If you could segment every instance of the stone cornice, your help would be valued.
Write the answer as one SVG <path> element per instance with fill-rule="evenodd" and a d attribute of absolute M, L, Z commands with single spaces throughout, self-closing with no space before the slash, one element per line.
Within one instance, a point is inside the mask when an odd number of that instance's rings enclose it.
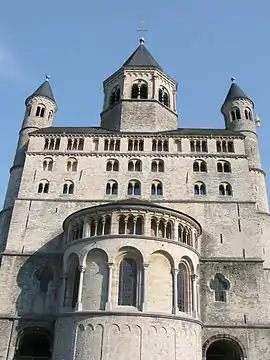
<path fill-rule="evenodd" d="M 266 178 L 266 173 L 261 169 L 253 167 L 249 167 L 249 171 L 252 171 L 263 174 Z"/>
<path fill-rule="evenodd" d="M 229 262 L 240 263 L 238 262 L 245 263 L 262 263 L 265 261 L 260 258 L 247 258 L 229 257 L 218 257 L 214 258 L 200 258 L 200 262 L 204 262 L 205 263 L 209 262 L 214 263 L 212 262 L 219 263 Z"/>
<path fill-rule="evenodd" d="M 218 324 L 207 324 L 207 323 L 203 325 L 203 328 L 207 328 L 220 329 L 218 328 L 225 329 L 223 328 L 230 329 L 270 329 L 270 324 L 250 324 L 236 325 L 222 324 L 224 323 Z"/>
<path fill-rule="evenodd" d="M 43 201 L 64 203 L 65 202 L 91 203 L 95 203 L 95 205 L 105 203 L 110 203 L 121 200 L 125 200 L 126 198 L 117 199 L 117 200 L 111 198 L 103 199 L 105 198 L 99 199 L 89 199 L 67 198 L 55 198 L 55 196 L 51 198 L 49 197 L 45 198 L 37 197 L 18 197 L 15 201 Z M 153 200 L 157 204 L 163 204 L 161 203 L 168 204 L 194 203 L 201 204 L 199 203 L 206 204 L 252 204 L 252 205 L 256 204 L 256 201 L 250 201 L 230 200 L 232 199 L 220 201 L 216 200 L 206 200 L 204 195 L 201 199 L 196 199 L 170 200 L 166 199 L 162 200 Z"/>
<path fill-rule="evenodd" d="M 186 316 L 182 316 L 170 314 L 143 312 L 137 311 L 139 312 L 131 311 L 119 311 L 121 310 L 115 311 L 104 311 L 102 310 L 98 311 L 94 310 L 96 311 L 86 311 L 70 312 L 60 313 L 59 312 L 58 317 L 67 317 L 74 316 L 72 317 L 91 316 L 103 317 L 114 316 L 121 316 L 119 317 L 128 316 L 141 317 L 148 318 L 146 317 L 153 318 L 158 318 L 176 320 L 180 320 L 197 324 L 201 326 L 203 326 L 203 324 L 201 320 L 196 319 Z"/>
<path fill-rule="evenodd" d="M 232 159 L 246 159 L 247 155 L 242 154 L 226 153 L 193 153 L 171 152 L 145 152 L 141 151 L 135 152 L 129 151 L 123 152 L 113 151 L 115 152 L 105 151 L 100 152 L 96 151 L 85 152 L 83 151 L 73 151 L 75 152 L 69 151 L 57 151 L 53 150 L 51 151 L 28 151 L 26 155 L 29 156 L 38 156 L 42 155 L 43 156 L 73 156 L 95 157 L 138 157 L 167 158 L 172 157 L 183 158 L 187 157 L 192 158 L 203 158 Z"/>

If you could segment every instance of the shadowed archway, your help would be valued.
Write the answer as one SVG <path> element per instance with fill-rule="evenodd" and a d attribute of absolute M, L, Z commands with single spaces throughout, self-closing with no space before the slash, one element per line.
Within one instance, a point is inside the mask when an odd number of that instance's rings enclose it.
<path fill-rule="evenodd" d="M 206 360 L 242 360 L 244 359 L 241 348 L 240 348 L 238 344 L 227 339 L 221 339 L 223 340 L 218 340 L 213 342 L 209 347 L 207 350 L 206 356 Z"/>

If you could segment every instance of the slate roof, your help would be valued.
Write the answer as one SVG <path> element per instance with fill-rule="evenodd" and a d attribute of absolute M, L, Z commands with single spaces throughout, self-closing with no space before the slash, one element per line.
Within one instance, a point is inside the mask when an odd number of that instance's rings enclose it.
<path fill-rule="evenodd" d="M 85 135 L 89 134 L 104 135 L 129 135 L 134 136 L 139 135 L 162 136 L 166 135 L 171 136 L 183 135 L 184 136 L 231 136 L 244 137 L 240 132 L 224 129 L 189 128 L 179 128 L 175 130 L 160 132 L 122 132 L 110 130 L 103 129 L 99 127 L 47 127 L 35 131 L 31 133 L 31 135 L 48 134 L 74 134 Z"/>
<path fill-rule="evenodd" d="M 155 59 L 147 49 L 144 44 L 144 40 L 142 39 L 141 38 L 140 43 L 140 44 L 137 48 L 123 65 L 124 68 L 157 68 L 162 71 L 164 70 L 162 68 Z"/>
<path fill-rule="evenodd" d="M 233 99 L 241 98 L 245 98 L 249 99 L 247 95 L 244 92 L 237 84 L 233 82 L 229 90 L 225 100 L 224 103 Z"/>
<path fill-rule="evenodd" d="M 35 96 L 41 96 L 46 97 L 54 101 L 55 103 L 55 100 L 50 83 L 49 82 L 47 78 L 34 92 L 33 94 L 29 96 L 26 100 L 27 101 L 31 98 Z"/>

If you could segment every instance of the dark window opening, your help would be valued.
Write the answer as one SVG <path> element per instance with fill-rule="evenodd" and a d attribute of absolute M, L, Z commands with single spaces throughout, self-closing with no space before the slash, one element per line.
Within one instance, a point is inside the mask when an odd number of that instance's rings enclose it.
<path fill-rule="evenodd" d="M 120 265 L 119 282 L 118 305 L 131 306 L 136 306 L 137 288 L 137 265 L 135 260 L 126 258 L 121 261 Z"/>

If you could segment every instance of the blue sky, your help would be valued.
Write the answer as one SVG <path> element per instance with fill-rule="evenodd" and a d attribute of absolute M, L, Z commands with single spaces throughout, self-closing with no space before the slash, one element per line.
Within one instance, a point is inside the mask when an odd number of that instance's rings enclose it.
<path fill-rule="evenodd" d="M 103 98 L 102 81 L 119 67 L 137 47 L 140 36 L 136 30 L 143 19 L 148 30 L 144 35 L 147 47 L 169 75 L 177 79 L 179 84 L 178 99 L 179 127 L 216 127 L 223 128 L 224 124 L 220 109 L 229 87 L 231 76 L 235 76 L 237 82 L 255 103 L 255 110 L 261 118 L 261 127 L 258 131 L 263 165 L 264 170 L 269 174 L 270 166 L 268 139 L 270 128 L 269 117 L 270 73 L 269 69 L 270 59 L 269 43 L 270 27 L 269 17 L 270 9 L 269 0 L 229 0 L 225 1 L 211 0 L 166 0 L 109 1 L 73 0 L 61 1 L 49 0 L 45 2 L 25 0 L 0 0 L 0 76 L 1 122 L 2 129 L 1 134 L 0 150 L 3 155 L 0 164 L 1 175 L 0 186 L 0 201 L 3 202 L 9 175 L 9 169 L 12 163 L 16 147 L 18 134 L 24 114 L 24 101 L 43 81 L 46 73 L 50 74 L 52 87 L 59 109 L 54 121 L 54 126 L 78 126 L 99 125 L 100 114 Z M 268 178 L 268 190 L 270 182 Z"/>

